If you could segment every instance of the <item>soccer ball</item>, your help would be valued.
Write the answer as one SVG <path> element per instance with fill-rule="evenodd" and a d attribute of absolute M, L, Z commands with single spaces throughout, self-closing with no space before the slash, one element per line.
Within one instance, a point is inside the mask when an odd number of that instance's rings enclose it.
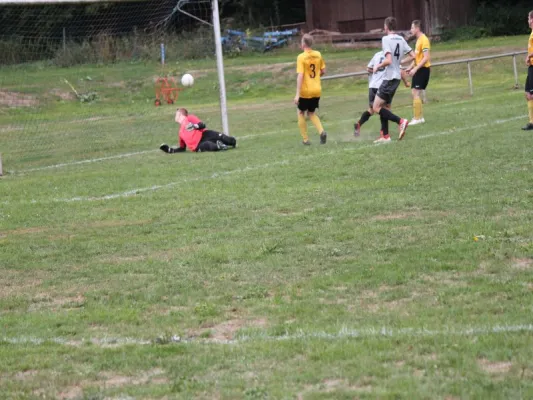
<path fill-rule="evenodd" d="M 193 76 L 189 74 L 186 74 L 182 76 L 181 81 L 182 85 L 188 87 L 193 85 L 194 84 L 194 80 Z"/>

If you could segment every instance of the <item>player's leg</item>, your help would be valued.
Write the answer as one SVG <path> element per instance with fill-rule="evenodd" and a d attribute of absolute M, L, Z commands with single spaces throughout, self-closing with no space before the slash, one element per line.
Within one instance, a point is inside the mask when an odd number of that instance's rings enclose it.
<path fill-rule="evenodd" d="M 423 90 L 424 92 L 429 82 L 430 74 L 430 69 L 425 67 L 419 69 L 416 73 L 413 78 L 412 92 L 413 100 L 413 118 L 409 124 L 414 125 L 426 122 L 423 115 L 423 103 L 421 95 Z"/>
<path fill-rule="evenodd" d="M 356 137 L 360 136 L 360 131 L 363 124 L 367 122 L 374 113 L 373 110 L 373 104 L 377 91 L 377 89 L 371 88 L 369 88 L 369 109 L 364 112 L 363 113 L 358 121 L 354 125 L 354 136 Z"/>
<path fill-rule="evenodd" d="M 216 151 L 223 150 L 218 144 L 210 141 L 202 141 L 198 146 L 196 151 L 199 152 L 211 152 Z"/>
<path fill-rule="evenodd" d="M 533 66 L 528 67 L 528 73 L 526 81 L 525 90 L 525 95 L 527 102 L 528 111 L 529 117 L 529 122 L 521 130 L 533 130 Z"/>
<path fill-rule="evenodd" d="M 380 137 L 373 143 L 387 143 L 392 141 L 388 132 L 388 121 L 385 117 L 381 115 L 381 111 L 386 105 L 387 101 L 379 96 L 379 91 L 374 100 L 373 109 L 373 113 L 380 115 L 381 127 Z"/>
<path fill-rule="evenodd" d="M 223 140 L 223 135 L 216 131 L 210 130 L 206 130 L 202 133 L 202 137 L 197 151 L 208 151 L 227 150 L 228 146 Z M 210 143 L 213 145 L 202 145 L 205 143 Z M 218 150 L 214 150 L 214 149 L 216 145 L 217 149 Z"/>
<path fill-rule="evenodd" d="M 422 118 L 422 107 L 421 92 L 419 89 L 415 89 L 413 84 L 412 94 L 413 102 L 413 117 L 409 124 L 412 125 L 423 123 Z"/>
<path fill-rule="evenodd" d="M 378 114 L 385 119 L 397 123 L 399 126 L 399 140 L 402 140 L 405 134 L 408 125 L 408 121 L 392 113 L 392 112 L 383 106 L 386 104 L 391 104 L 396 91 L 400 83 L 400 80 L 393 80 L 389 81 L 384 81 L 378 91 L 374 104 L 374 112 Z"/>
<path fill-rule="evenodd" d="M 312 98 L 309 103 L 308 110 L 308 115 L 309 119 L 315 127 L 320 135 L 320 143 L 325 144 L 327 140 L 327 133 L 325 132 L 319 117 L 316 115 L 315 111 L 319 106 L 319 102 L 320 98 Z"/>
<path fill-rule="evenodd" d="M 236 146 L 236 138 L 224 134 L 216 131 L 210 130 L 206 130 L 203 134 L 202 139 L 207 138 L 205 139 L 215 143 L 220 140 L 224 145 L 233 147 L 234 149 Z"/>
<path fill-rule="evenodd" d="M 310 142 L 308 136 L 307 124 L 305 116 L 305 112 L 307 111 L 308 105 L 308 99 L 300 98 L 297 107 L 297 111 L 298 125 L 303 141 L 303 145 L 310 145 Z"/>

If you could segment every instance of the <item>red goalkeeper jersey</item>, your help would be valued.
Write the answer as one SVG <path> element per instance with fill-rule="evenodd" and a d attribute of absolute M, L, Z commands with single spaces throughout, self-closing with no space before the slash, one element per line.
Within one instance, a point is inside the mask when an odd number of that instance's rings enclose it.
<path fill-rule="evenodd" d="M 183 148 L 186 147 L 192 151 L 196 151 L 197 147 L 201 140 L 203 132 L 206 130 L 204 129 L 194 129 L 189 132 L 186 128 L 189 123 L 197 124 L 201 122 L 199 118 L 195 115 L 189 114 L 181 125 L 179 133 L 179 146 Z"/>

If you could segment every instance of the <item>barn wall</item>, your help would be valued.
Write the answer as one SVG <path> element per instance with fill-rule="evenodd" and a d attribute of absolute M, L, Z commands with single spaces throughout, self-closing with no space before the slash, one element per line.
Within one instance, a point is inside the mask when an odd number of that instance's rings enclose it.
<path fill-rule="evenodd" d="M 446 27 L 455 27 L 467 24 L 472 12 L 474 0 L 306 0 L 307 10 L 307 22 L 310 29 L 338 30 L 344 33 L 353 32 L 363 32 L 382 28 L 384 19 L 392 14 L 398 19 L 398 30 L 408 30 L 413 19 L 421 19 L 425 30 L 431 34 L 438 34 Z"/>

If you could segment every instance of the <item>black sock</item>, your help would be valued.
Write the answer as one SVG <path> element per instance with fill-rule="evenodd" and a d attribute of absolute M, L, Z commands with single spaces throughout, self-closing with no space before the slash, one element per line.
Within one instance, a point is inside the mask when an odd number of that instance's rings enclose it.
<path fill-rule="evenodd" d="M 359 121 L 357 122 L 361 125 L 362 125 L 368 121 L 370 119 L 371 115 L 368 111 L 365 111 L 362 115 Z"/>
<path fill-rule="evenodd" d="M 385 136 L 389 135 L 389 127 L 388 120 L 383 117 L 380 116 L 381 126 L 382 134 Z"/>
<path fill-rule="evenodd" d="M 380 116 L 385 118 L 386 119 L 394 122 L 398 124 L 400 124 L 401 120 L 401 118 L 397 116 L 387 109 L 383 108 L 381 108 L 380 113 L 379 111 Z"/>

